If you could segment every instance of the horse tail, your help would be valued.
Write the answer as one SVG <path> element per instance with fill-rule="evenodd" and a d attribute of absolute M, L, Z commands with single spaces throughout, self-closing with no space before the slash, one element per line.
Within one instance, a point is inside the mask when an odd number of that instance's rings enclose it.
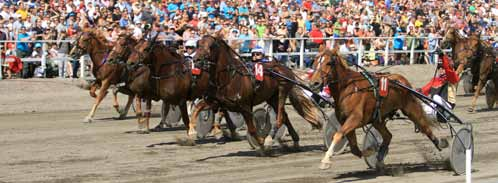
<path fill-rule="evenodd" d="M 312 128 L 321 129 L 322 129 L 323 125 L 322 122 L 326 120 L 327 119 L 324 113 L 323 113 L 318 105 L 311 97 L 307 96 L 302 88 L 295 86 L 290 90 L 289 94 L 289 98 L 291 103 L 293 107 L 301 117 L 302 117 L 314 127 Z"/>

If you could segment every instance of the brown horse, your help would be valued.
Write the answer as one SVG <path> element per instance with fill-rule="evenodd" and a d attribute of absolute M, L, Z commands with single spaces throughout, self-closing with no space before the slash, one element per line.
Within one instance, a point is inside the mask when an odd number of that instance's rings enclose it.
<path fill-rule="evenodd" d="M 268 69 L 292 79 L 296 77 L 290 69 L 277 63 L 275 59 L 267 63 L 262 63 L 265 69 L 264 78 L 260 87 L 255 88 L 253 72 L 241 59 L 232 48 L 229 47 L 225 41 L 220 38 L 211 36 L 204 36 L 198 43 L 198 48 L 192 62 L 198 67 L 202 69 L 202 74 L 207 76 L 209 79 L 207 90 L 202 91 L 207 101 L 210 105 L 220 106 L 231 111 L 242 113 L 248 129 L 247 137 L 250 143 L 255 145 L 261 150 L 270 150 L 273 143 L 273 139 L 277 130 L 285 123 L 293 140 L 295 149 L 299 147 L 299 137 L 289 120 L 284 108 L 285 101 L 288 95 L 294 108 L 311 124 L 317 128 L 321 129 L 322 125 L 319 117 L 307 112 L 303 109 L 310 106 L 299 104 L 299 98 L 304 94 L 291 83 L 281 78 L 276 77 L 269 73 Z M 266 101 L 277 113 L 277 124 L 266 137 L 262 136 L 257 136 L 255 125 L 253 122 L 252 107 Z M 308 111 L 314 111 L 310 109 Z"/>
<path fill-rule="evenodd" d="M 149 128 L 149 122 L 150 116 L 151 100 L 162 100 L 166 103 L 175 105 L 179 105 L 184 124 L 189 130 L 189 121 L 186 102 L 190 93 L 192 76 L 189 71 L 189 67 L 185 63 L 183 57 L 170 48 L 158 42 L 148 41 L 141 39 L 135 46 L 130 47 L 131 53 L 127 59 L 127 63 L 130 67 L 129 81 L 128 85 L 131 91 L 146 100 L 146 109 L 144 113 L 145 119 L 139 118 L 139 126 L 144 123 L 148 132 Z M 116 45 L 115 50 L 122 53 L 123 47 L 128 43 Z"/>
<path fill-rule="evenodd" d="M 456 29 L 451 27 L 446 32 L 444 37 L 443 38 L 442 43 L 442 47 L 446 48 L 451 47 L 452 49 L 452 59 L 454 63 L 454 66 L 456 70 L 456 73 L 459 74 L 463 71 L 469 60 L 461 55 L 467 55 L 472 53 L 476 51 L 477 49 L 477 42 L 473 42 L 474 44 L 469 45 L 468 42 L 469 38 L 467 38 L 460 34 Z"/>
<path fill-rule="evenodd" d="M 335 103 L 336 117 L 342 125 L 341 129 L 331 137 L 333 141 L 322 160 L 320 167 L 322 169 L 328 169 L 331 165 L 330 159 L 333 154 L 334 146 L 345 136 L 347 137 L 351 148 L 351 152 L 358 157 L 371 155 L 372 149 L 368 149 L 362 152 L 357 145 L 355 130 L 369 123 L 382 134 L 383 141 L 377 157 L 378 161 L 377 168 L 384 168 L 383 160 L 386 156 L 392 135 L 386 127 L 387 120 L 395 111 L 400 110 L 412 121 L 419 126 L 422 132 L 427 135 L 434 144 L 439 149 L 447 147 L 447 141 L 438 138 L 432 133 L 431 126 L 431 121 L 426 117 L 419 100 L 408 91 L 390 82 L 387 95 L 381 99 L 375 96 L 373 90 L 377 86 L 372 86 L 367 78 L 367 74 L 354 71 L 349 68 L 344 59 L 340 57 L 336 50 L 327 51 L 322 56 L 325 62 L 318 68 L 312 78 L 312 82 L 322 82 L 330 87 Z M 372 80 L 376 80 L 382 77 L 386 78 L 390 81 L 396 81 L 404 85 L 411 87 L 407 79 L 398 74 L 370 74 Z M 380 103 L 377 103 L 379 99 Z"/>
<path fill-rule="evenodd" d="M 450 31 L 445 38 L 448 37 L 446 40 L 453 44 L 454 59 L 458 61 L 462 61 L 459 67 L 460 71 L 465 67 L 470 67 L 473 76 L 472 83 L 475 87 L 475 89 L 471 107 L 469 107 L 468 111 L 471 112 L 475 111 L 477 100 L 479 96 L 482 89 L 488 80 L 492 80 L 496 86 L 498 83 L 498 71 L 496 71 L 497 66 L 496 63 L 496 54 L 494 48 L 489 44 L 481 40 L 480 39 L 480 35 L 477 33 L 471 34 L 468 38 L 464 39 L 454 39 L 451 35 Z M 498 95 L 497 89 L 495 86 L 495 99 Z M 488 107 L 492 109 L 494 101 Z M 461 48 L 457 47 L 462 44 Z"/>
<path fill-rule="evenodd" d="M 92 97 L 96 97 L 96 101 L 87 117 L 84 120 L 84 122 L 92 122 L 97 108 L 105 96 L 110 85 L 120 83 L 120 77 L 122 73 L 123 69 L 122 65 L 108 63 L 106 57 L 110 50 L 110 43 L 105 38 L 100 31 L 93 29 L 85 29 L 80 34 L 76 40 L 74 46 L 70 52 L 70 56 L 74 58 L 81 57 L 84 53 L 89 53 L 91 59 L 93 64 L 92 68 L 92 72 L 96 79 L 95 83 L 91 85 L 90 94 Z M 122 91 L 129 96 L 125 109 L 120 110 L 117 98 L 117 92 L 113 92 L 114 100 L 114 107 L 120 114 L 119 118 L 121 119 L 126 116 L 134 97 L 130 92 Z M 98 86 L 100 86 L 99 95 L 96 95 L 95 92 Z M 136 113 L 140 113 L 139 108 Z"/>

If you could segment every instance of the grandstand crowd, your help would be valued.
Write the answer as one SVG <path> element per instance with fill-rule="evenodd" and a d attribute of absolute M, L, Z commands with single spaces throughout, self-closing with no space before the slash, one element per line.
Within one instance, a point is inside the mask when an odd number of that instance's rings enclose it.
<path fill-rule="evenodd" d="M 30 0 L 26 1 L 14 0 L 4 0 L 0 5 L 0 40 L 15 40 L 19 41 L 38 40 L 55 40 L 55 42 L 35 42 L 11 43 L 5 42 L 1 45 L 4 56 L 15 55 L 21 58 L 32 57 L 36 58 L 45 53 L 48 59 L 62 57 L 69 53 L 71 44 L 60 40 L 71 40 L 89 24 L 103 31 L 109 41 L 115 41 L 120 33 L 124 31 L 132 32 L 134 37 L 141 39 L 144 35 L 144 27 L 151 26 L 164 32 L 166 38 L 177 41 L 180 48 L 183 41 L 194 39 L 206 34 L 215 34 L 223 36 L 233 48 L 242 53 L 247 53 L 258 44 L 273 53 L 298 52 L 301 45 L 298 40 L 287 40 L 283 38 L 331 38 L 352 37 L 356 39 L 338 40 L 334 41 L 318 39 L 307 40 L 305 45 L 306 50 L 312 50 L 323 44 L 330 47 L 332 43 L 340 45 L 340 50 L 344 52 L 360 49 L 367 50 L 383 50 L 388 42 L 391 49 L 398 50 L 409 50 L 413 47 L 419 50 L 434 50 L 439 44 L 438 37 L 444 36 L 446 30 L 450 27 L 456 27 L 463 36 L 474 31 L 480 31 L 482 36 L 489 36 L 494 44 L 497 30 L 498 4 L 495 0 L 332 0 L 321 1 L 301 0 L 290 1 L 286 0 L 181 0 L 144 1 L 126 0 Z M 48 63 L 65 67 L 68 72 L 62 73 L 63 77 L 76 77 L 77 62 L 63 59 Z M 374 65 L 384 63 L 383 54 L 364 54 L 365 63 Z M 416 63 L 434 63 L 434 58 L 430 52 L 416 55 Z M 388 59 L 395 64 L 407 64 L 407 58 L 400 55 Z M 32 77 L 37 63 L 26 64 L 27 73 L 21 77 Z M 292 56 L 279 56 L 280 60 L 296 62 L 296 58 Z M 270 38 L 274 40 L 236 40 Z M 378 37 L 369 39 L 357 39 L 362 37 Z M 388 40 L 379 37 L 395 37 Z M 354 54 L 349 59 L 356 59 Z M 308 57 L 307 64 L 311 62 Z"/>

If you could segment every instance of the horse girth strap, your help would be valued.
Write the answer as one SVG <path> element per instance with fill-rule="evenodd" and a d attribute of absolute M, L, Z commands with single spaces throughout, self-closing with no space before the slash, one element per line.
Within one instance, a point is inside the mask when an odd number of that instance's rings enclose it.
<path fill-rule="evenodd" d="M 360 72 L 367 80 L 371 86 L 376 100 L 376 105 L 374 113 L 372 115 L 372 120 L 374 121 L 378 120 L 380 124 L 382 121 L 381 106 L 382 98 L 379 94 L 379 90 L 378 83 L 373 80 L 373 76 L 371 75 L 367 72 Z"/>

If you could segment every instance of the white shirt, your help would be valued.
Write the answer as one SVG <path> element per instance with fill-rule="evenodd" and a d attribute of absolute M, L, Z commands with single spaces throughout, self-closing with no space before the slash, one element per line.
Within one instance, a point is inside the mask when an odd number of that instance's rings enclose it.
<path fill-rule="evenodd" d="M 349 54 L 348 51 L 349 53 L 349 48 L 345 45 L 347 44 L 342 44 L 341 46 L 340 44 L 339 53 L 340 55 L 344 57 L 345 56 Z"/>

